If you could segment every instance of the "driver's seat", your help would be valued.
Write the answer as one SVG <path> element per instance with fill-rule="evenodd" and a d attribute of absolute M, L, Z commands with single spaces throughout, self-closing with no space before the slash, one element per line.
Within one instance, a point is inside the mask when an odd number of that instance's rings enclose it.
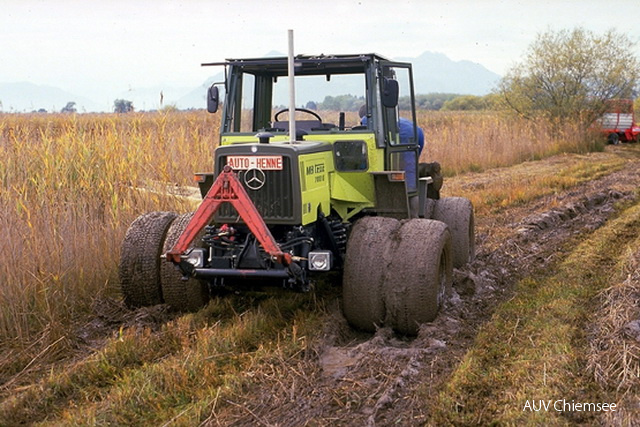
<path fill-rule="evenodd" d="M 302 130 L 307 132 L 312 130 L 316 130 L 319 128 L 323 128 L 322 122 L 318 120 L 296 120 L 296 131 Z M 273 128 L 285 131 L 289 131 L 289 121 L 275 121 L 272 126 Z"/>

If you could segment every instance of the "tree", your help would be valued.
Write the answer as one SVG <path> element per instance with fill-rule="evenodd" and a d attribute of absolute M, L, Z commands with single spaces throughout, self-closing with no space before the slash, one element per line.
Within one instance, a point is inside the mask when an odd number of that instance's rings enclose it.
<path fill-rule="evenodd" d="M 349 94 L 344 95 L 332 96 L 326 96 L 323 101 L 317 104 L 318 109 L 322 110 L 333 111 L 357 111 L 361 105 L 365 103 L 364 97 L 360 96 L 360 97 Z"/>
<path fill-rule="evenodd" d="M 133 112 L 134 110 L 133 104 L 132 101 L 130 101 L 123 99 L 116 99 L 114 102 L 114 112 L 117 113 L 124 113 Z"/>
<path fill-rule="evenodd" d="M 530 46 L 523 62 L 513 67 L 499 83 L 499 91 L 508 106 L 523 116 L 530 118 L 545 116 L 557 123 L 567 120 L 583 120 L 584 124 L 589 124 L 603 112 L 605 100 L 613 98 L 627 98 L 632 96 L 640 76 L 640 63 L 633 53 L 635 44 L 626 36 L 611 30 L 600 36 L 582 28 L 572 30 L 550 31 L 540 34 Z"/>
<path fill-rule="evenodd" d="M 432 93 L 428 94 L 420 94 L 415 96 L 415 105 L 417 110 L 440 110 L 447 101 L 460 96 L 459 94 L 441 93 Z M 398 106 L 400 110 L 409 110 L 411 106 L 411 98 L 408 96 L 404 96 L 399 98 Z"/>
<path fill-rule="evenodd" d="M 477 96 L 471 95 L 461 95 L 447 101 L 443 103 L 441 110 L 446 111 L 465 111 L 480 110 L 487 109 L 488 105 L 484 97 Z"/>
<path fill-rule="evenodd" d="M 417 109 L 430 110 L 440 110 L 446 102 L 460 95 L 457 94 L 444 93 L 432 93 L 426 94 L 416 95 L 415 100 Z"/>
<path fill-rule="evenodd" d="M 77 110 L 75 106 L 76 104 L 77 103 L 71 101 L 67 103 L 66 106 L 61 109 L 61 112 L 64 113 L 76 113 Z"/>

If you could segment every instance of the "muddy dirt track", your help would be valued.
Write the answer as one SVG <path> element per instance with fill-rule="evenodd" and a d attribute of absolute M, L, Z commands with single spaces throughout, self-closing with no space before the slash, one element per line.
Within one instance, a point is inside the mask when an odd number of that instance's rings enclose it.
<path fill-rule="evenodd" d="M 255 373 L 255 380 L 246 394 L 252 398 L 245 401 L 231 402 L 218 412 L 214 407 L 204 425 L 276 425 L 281 426 L 316 425 L 420 425 L 429 421 L 428 397 L 436 394 L 472 343 L 480 326 L 488 320 L 496 306 L 512 296 L 514 285 L 521 279 L 549 269 L 567 252 L 569 244 L 574 244 L 605 223 L 614 212 L 615 203 L 635 198 L 640 184 L 640 160 L 636 152 L 622 155 L 626 162 L 614 171 L 557 193 L 537 198 L 519 205 L 476 216 L 476 260 L 463 269 L 455 271 L 453 289 L 447 304 L 434 322 L 422 325 L 416 339 L 398 337 L 389 329 L 380 329 L 374 334 L 359 333 L 350 328 L 342 316 L 338 300 L 331 303 L 323 333 L 312 345 L 312 351 L 305 357 L 274 362 L 271 369 Z M 83 329 L 96 332 L 120 324 L 152 327 L 167 319 L 164 306 L 130 312 L 118 304 L 102 304 L 93 328 Z M 451 179 L 457 189 L 481 184 L 485 187 L 498 186 L 514 173 L 538 173 L 568 159 L 561 156 L 543 161 Z M 611 146 L 608 150 L 626 150 Z M 94 339 L 88 331 L 87 341 Z"/>

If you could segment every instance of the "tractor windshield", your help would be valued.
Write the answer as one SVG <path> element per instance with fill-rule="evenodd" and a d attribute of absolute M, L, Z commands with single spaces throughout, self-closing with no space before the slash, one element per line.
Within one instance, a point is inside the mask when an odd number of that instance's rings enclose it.
<path fill-rule="evenodd" d="M 340 112 L 344 113 L 344 127 L 351 128 L 360 125 L 358 111 L 365 102 L 366 87 L 364 74 L 357 75 L 304 75 L 295 77 L 296 107 L 296 116 L 297 128 L 308 132 L 325 131 L 338 128 L 340 124 Z M 250 73 L 243 73 L 235 79 L 237 87 L 232 89 L 229 101 L 234 103 L 233 109 L 227 109 L 227 119 L 223 131 L 228 132 L 254 133 L 265 129 L 275 132 L 288 132 L 288 121 L 289 79 L 285 76 L 281 77 L 263 76 Z"/>
<path fill-rule="evenodd" d="M 360 125 L 358 111 L 371 95 L 374 55 L 347 55 L 331 57 L 299 57 L 295 59 L 296 128 L 309 132 L 333 130 L 347 130 Z M 228 60 L 225 65 L 229 66 L 222 129 L 222 133 L 253 133 L 263 130 L 287 132 L 289 95 L 288 67 L 286 58 L 263 58 L 259 59 Z"/>

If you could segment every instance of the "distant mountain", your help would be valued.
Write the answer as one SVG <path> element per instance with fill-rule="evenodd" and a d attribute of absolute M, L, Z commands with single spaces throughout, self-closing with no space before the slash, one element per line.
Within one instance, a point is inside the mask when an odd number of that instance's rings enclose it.
<path fill-rule="evenodd" d="M 29 112 L 43 109 L 49 112 L 58 112 L 70 102 L 76 102 L 75 108 L 80 112 L 98 111 L 100 109 L 96 103 L 86 98 L 70 93 L 58 88 L 49 86 L 35 84 L 27 82 L 19 82 L 17 83 L 0 83 L 0 111 L 9 112 Z"/>
<path fill-rule="evenodd" d="M 199 86 L 193 89 L 184 95 L 178 98 L 176 102 L 176 107 L 180 109 L 187 109 L 191 108 L 202 109 L 206 108 L 206 94 L 209 87 L 216 82 L 224 82 L 224 72 L 220 72 L 209 78 Z"/>
<path fill-rule="evenodd" d="M 469 61 L 454 61 L 441 53 L 425 52 L 416 58 L 397 58 L 398 61 L 411 62 L 413 67 L 415 90 L 417 94 L 438 93 L 451 93 L 475 95 L 479 96 L 488 94 L 495 87 L 501 76 L 489 70 L 480 64 Z"/>

